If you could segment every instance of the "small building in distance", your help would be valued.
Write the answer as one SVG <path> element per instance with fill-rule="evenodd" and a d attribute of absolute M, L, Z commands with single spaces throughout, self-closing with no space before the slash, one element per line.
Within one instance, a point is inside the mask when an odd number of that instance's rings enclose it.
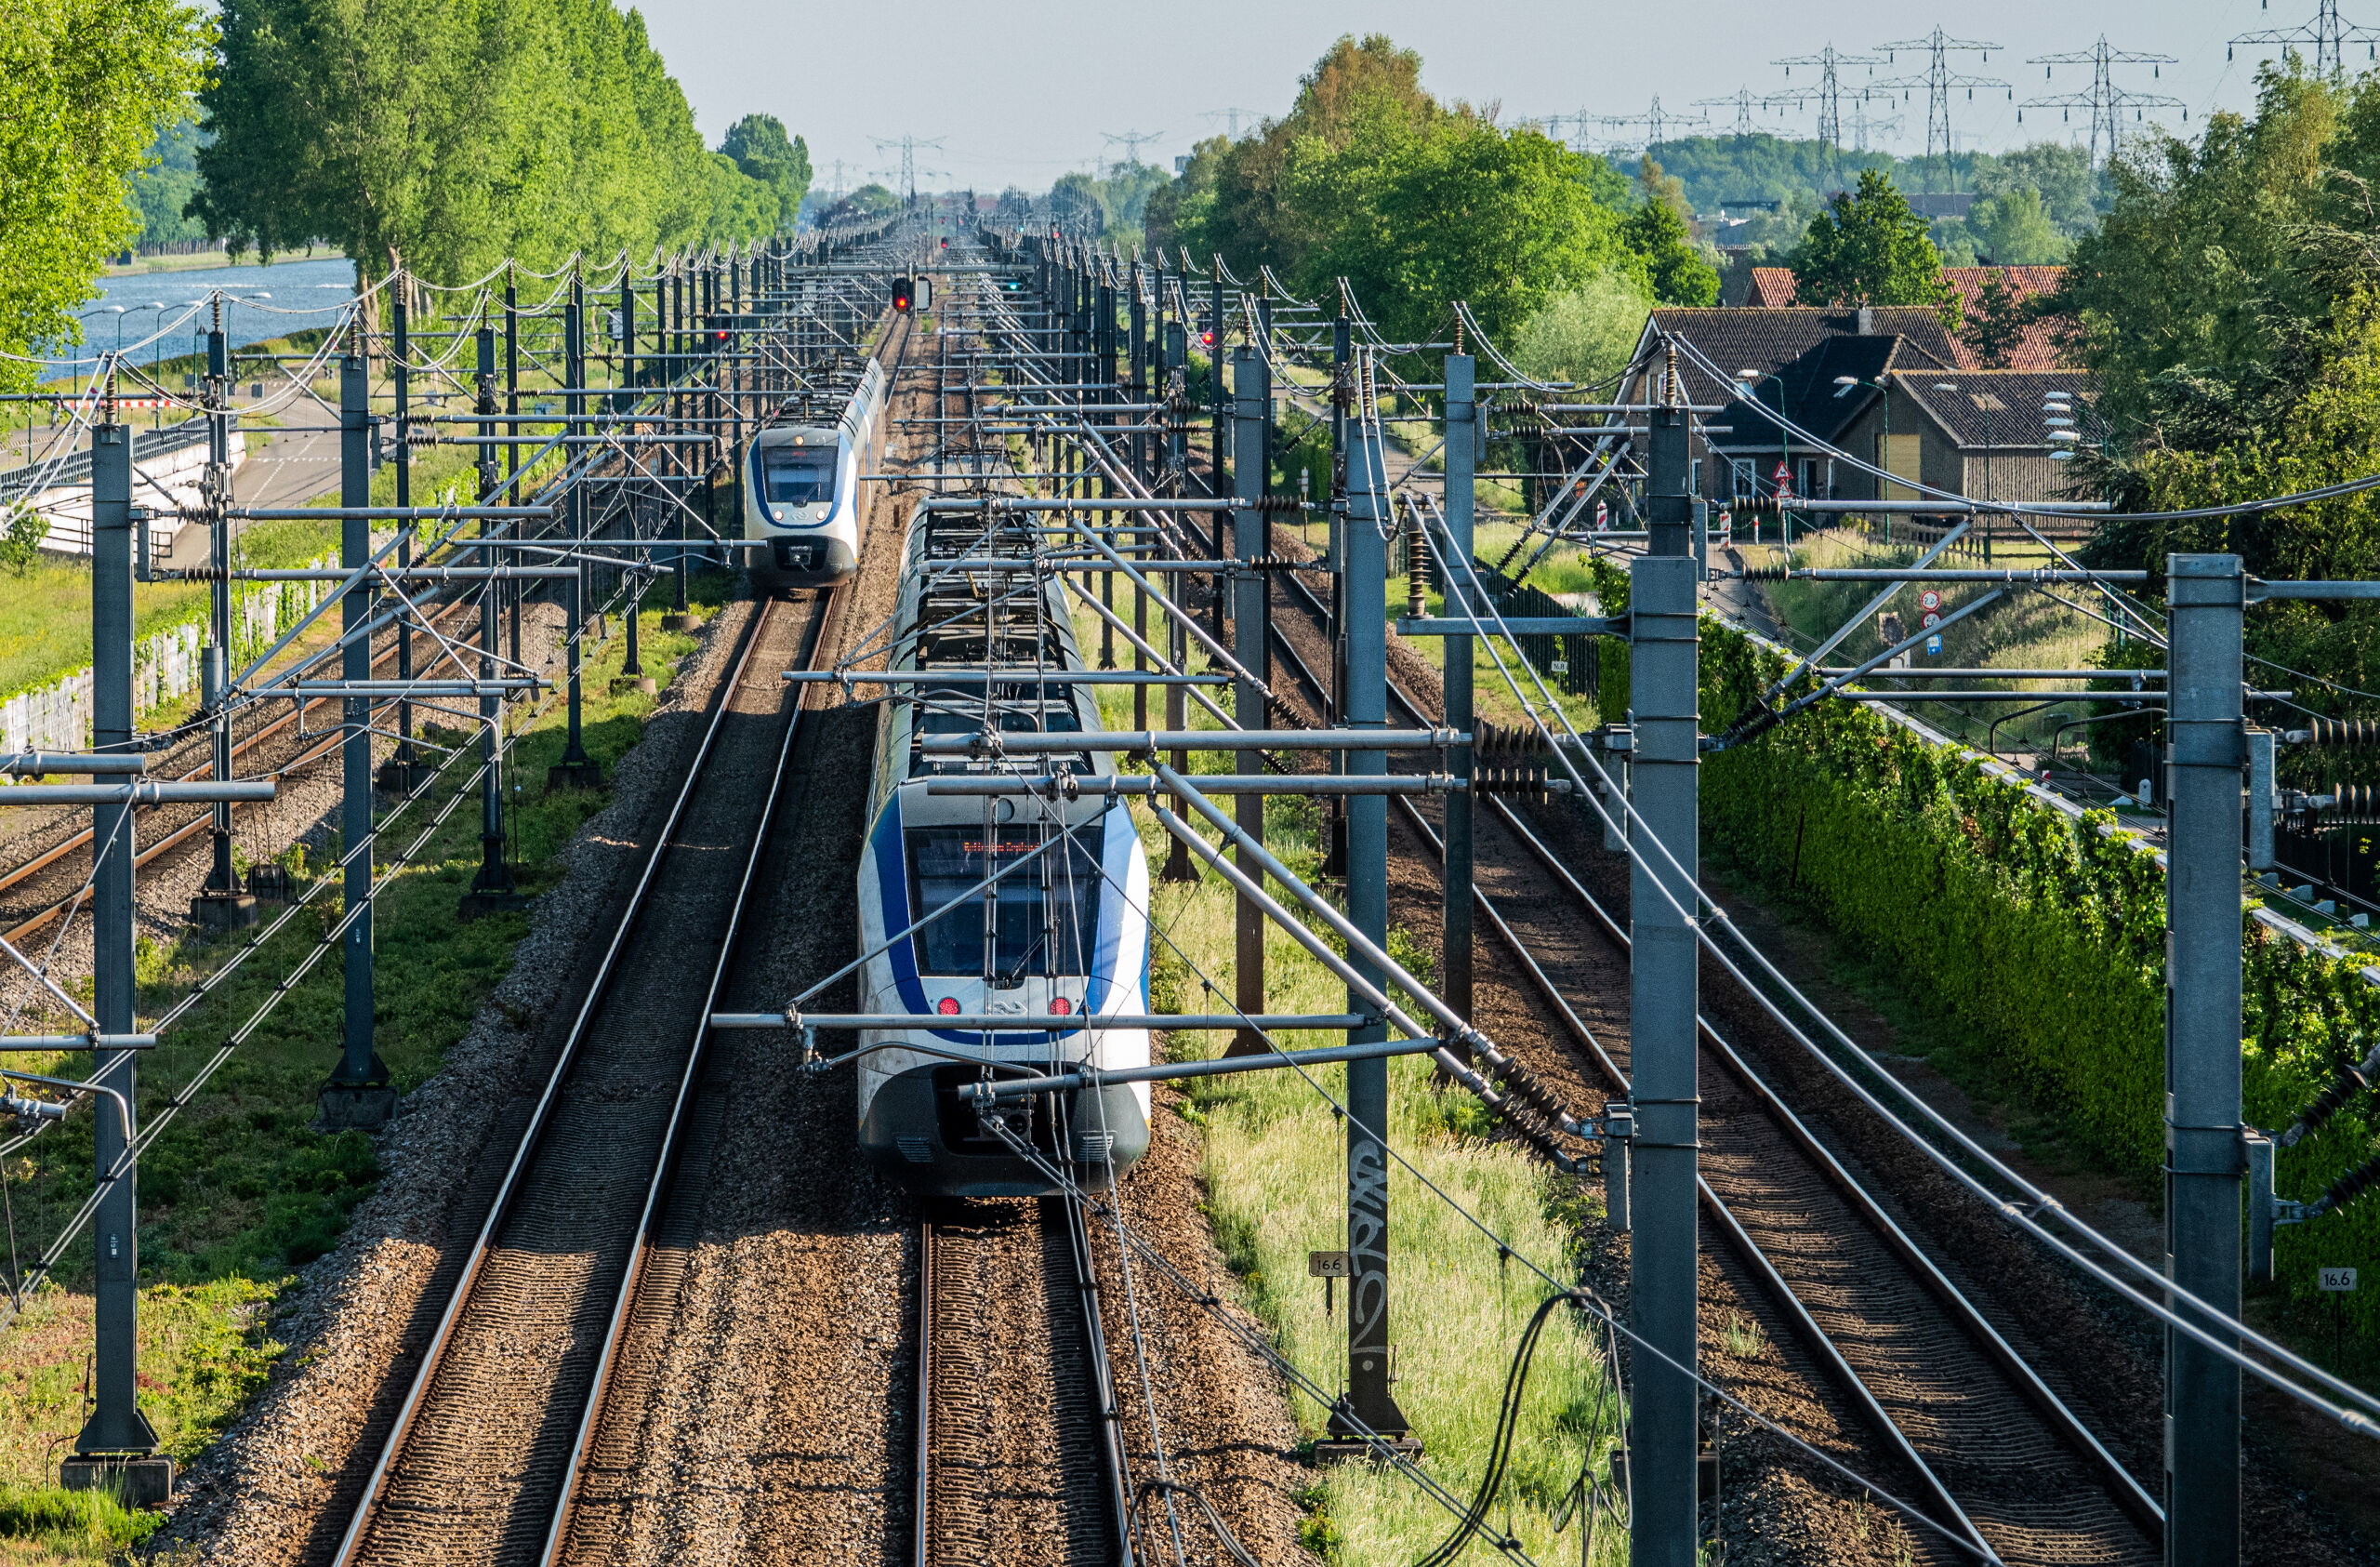
<path fill-rule="evenodd" d="M 2064 499 L 2065 465 L 2054 458 L 2044 398 L 2059 392 L 2081 405 L 2092 391 L 2087 374 L 2069 367 L 1986 368 L 1930 308 L 1739 308 L 1655 310 L 1639 342 L 1640 371 L 1622 387 L 1622 402 L 1649 399 L 1663 358 L 1658 339 L 1667 334 L 1691 348 L 1678 358 L 1686 400 L 1726 411 L 1699 418 L 1692 446 L 1697 493 L 1717 501 L 1778 493 L 1840 499 L 1917 498 L 1912 484 L 1984 498 L 2016 501 Z M 1871 463 L 1899 482 L 1880 479 L 1858 465 Z"/>

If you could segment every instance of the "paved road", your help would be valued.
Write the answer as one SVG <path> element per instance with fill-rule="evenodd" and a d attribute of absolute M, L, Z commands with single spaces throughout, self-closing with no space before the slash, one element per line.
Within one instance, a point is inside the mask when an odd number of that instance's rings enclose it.
<path fill-rule="evenodd" d="M 339 482 L 339 442 L 336 432 L 252 430 L 245 432 L 247 452 L 232 476 L 235 501 L 247 506 L 300 506 L 337 489 Z M 209 546 L 205 528 L 188 525 L 180 529 L 165 565 L 174 569 L 206 564 Z"/>

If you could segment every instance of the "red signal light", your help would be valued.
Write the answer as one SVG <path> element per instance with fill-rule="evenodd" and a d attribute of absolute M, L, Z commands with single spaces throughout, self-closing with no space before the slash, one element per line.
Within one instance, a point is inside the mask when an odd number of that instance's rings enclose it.
<path fill-rule="evenodd" d="M 945 997 L 938 1002 L 936 1010 L 939 1015 L 948 1016 L 960 1014 L 960 1005 L 957 999 L 952 997 Z"/>
<path fill-rule="evenodd" d="M 896 312 L 906 312 L 911 309 L 913 295 L 911 280 L 905 278 L 893 279 L 891 291 L 892 307 Z"/>
<path fill-rule="evenodd" d="M 1210 348 L 1214 345 L 1215 335 L 1212 331 L 1201 331 L 1200 336 L 1201 347 Z"/>

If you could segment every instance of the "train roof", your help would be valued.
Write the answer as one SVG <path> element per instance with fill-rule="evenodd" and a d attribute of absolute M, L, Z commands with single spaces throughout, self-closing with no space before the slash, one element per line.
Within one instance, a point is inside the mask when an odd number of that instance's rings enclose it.
<path fill-rule="evenodd" d="M 906 688 L 888 705 L 886 773 L 879 792 L 916 777 L 987 773 L 1104 775 L 1113 771 L 1113 756 L 1099 750 L 981 762 L 961 758 L 926 759 L 915 747 L 922 734 L 973 734 L 991 726 L 1007 733 L 1069 733 L 1103 731 L 1093 688 L 1043 678 L 1088 668 L 1074 635 L 1065 587 L 1054 575 L 1031 565 L 1038 537 L 1032 517 L 919 510 L 905 538 L 904 578 L 892 630 L 891 668 L 922 672 L 941 669 L 980 677 Z M 945 805 L 967 816 L 981 814 L 981 800 L 933 796 L 934 815 Z M 989 563 L 1014 559 L 1014 568 Z"/>

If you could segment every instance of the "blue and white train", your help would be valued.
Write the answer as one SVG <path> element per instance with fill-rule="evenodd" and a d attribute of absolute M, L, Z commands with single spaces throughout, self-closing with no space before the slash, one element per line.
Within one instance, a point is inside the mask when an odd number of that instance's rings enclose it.
<path fill-rule="evenodd" d="M 839 421 L 832 427 L 794 423 L 763 429 L 751 442 L 744 485 L 744 538 L 769 543 L 769 550 L 752 551 L 751 575 L 763 587 L 823 587 L 842 581 L 856 573 L 866 507 L 859 477 L 870 456 L 886 398 L 887 379 L 880 364 L 871 357 Z"/>
<path fill-rule="evenodd" d="M 882 707 L 858 890 L 863 953 L 947 904 L 947 910 L 866 961 L 861 973 L 861 1011 L 913 1016 L 914 1025 L 863 1032 L 858 1083 L 858 1140 L 866 1156 L 897 1183 L 925 1193 L 974 1197 L 1049 1194 L 1051 1179 L 985 1126 L 960 1090 L 985 1078 L 1147 1065 L 1151 1047 L 1145 1029 L 1099 1027 L 1100 1016 L 1148 1014 L 1148 865 L 1129 811 L 1115 800 L 929 794 L 932 778 L 1069 771 L 1086 782 L 1113 773 L 1113 755 L 1101 751 L 984 761 L 922 755 L 921 736 L 1100 730 L 1092 687 L 1038 680 L 1036 671 L 1083 670 L 1060 582 L 1025 571 L 935 570 L 934 562 L 1022 552 L 1031 537 L 989 538 L 982 517 L 921 512 L 908 531 L 890 670 L 1000 672 L 991 681 L 895 687 Z M 1139 1082 L 1046 1096 L 1006 1111 L 1009 1126 L 1090 1185 L 1140 1158 L 1149 1139 L 1149 1089 Z M 1081 1016 L 1082 1027 L 991 1034 L 934 1024 L 936 1016 L 1002 1015 Z"/>

